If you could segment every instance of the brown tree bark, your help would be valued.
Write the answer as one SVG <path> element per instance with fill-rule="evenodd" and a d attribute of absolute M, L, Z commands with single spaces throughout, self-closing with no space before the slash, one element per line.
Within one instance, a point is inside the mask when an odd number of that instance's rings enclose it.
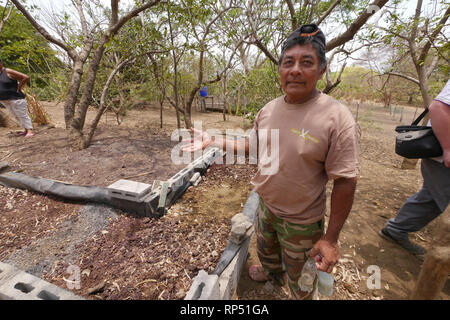
<path fill-rule="evenodd" d="M 443 288 L 447 280 L 450 273 L 450 206 L 448 206 L 446 210 L 439 219 L 438 229 L 434 234 L 431 248 L 427 253 L 416 285 L 410 297 L 413 300 L 431 300 L 438 299 L 439 295 Z"/>
<path fill-rule="evenodd" d="M 83 130 L 87 112 L 89 106 L 92 100 L 92 94 L 94 87 L 97 73 L 105 48 L 104 46 L 107 41 L 109 37 L 103 36 L 100 44 L 96 51 L 95 51 L 90 64 L 86 78 L 84 83 L 82 96 L 80 102 L 70 126 L 69 135 L 69 140 L 72 147 L 81 149 L 85 148 L 83 137 Z"/>
<path fill-rule="evenodd" d="M 66 127 L 66 129 L 69 129 L 73 118 L 75 113 L 75 107 L 77 102 L 77 98 L 78 94 L 81 84 L 83 72 L 84 62 L 77 58 L 74 62 L 74 66 L 72 72 L 71 80 L 64 105 L 64 116 Z"/>

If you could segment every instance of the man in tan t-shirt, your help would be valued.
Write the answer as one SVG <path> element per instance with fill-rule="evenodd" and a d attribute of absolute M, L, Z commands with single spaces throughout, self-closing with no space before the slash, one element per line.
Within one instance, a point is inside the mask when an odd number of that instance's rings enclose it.
<path fill-rule="evenodd" d="M 262 265 L 250 266 L 249 276 L 256 281 L 275 280 L 282 283 L 284 273 L 287 274 L 288 284 L 294 298 L 299 299 L 311 298 L 311 292 L 301 290 L 298 282 L 303 265 L 309 256 L 314 256 L 321 261 L 316 264 L 318 269 L 330 273 L 339 258 L 338 237 L 352 206 L 357 177 L 359 173 L 358 144 L 356 125 L 352 115 L 348 108 L 329 96 L 320 92 L 316 88 L 317 81 L 322 77 L 326 69 L 325 46 L 325 37 L 316 25 L 304 25 L 292 33 L 284 42 L 279 62 L 280 81 L 285 95 L 275 99 L 262 108 L 255 118 L 254 129 L 245 143 L 234 142 L 235 151 L 244 147 L 248 155 L 252 145 L 257 145 L 258 171 L 251 181 L 260 197 L 260 204 L 256 228 L 258 257 Z M 324 218 L 326 211 L 326 185 L 329 180 L 334 181 L 331 197 L 331 207 L 327 230 L 324 234 Z M 213 145 L 225 149 L 229 141 L 215 141 L 204 132 L 193 132 L 201 135 L 201 148 Z M 182 149 L 193 151 L 199 147 L 196 143 Z"/>

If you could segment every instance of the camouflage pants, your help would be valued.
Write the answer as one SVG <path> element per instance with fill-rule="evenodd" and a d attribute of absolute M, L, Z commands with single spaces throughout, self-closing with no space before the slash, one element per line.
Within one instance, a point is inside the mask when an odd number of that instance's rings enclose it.
<path fill-rule="evenodd" d="M 323 235 L 324 225 L 324 220 L 310 224 L 302 225 L 291 223 L 277 217 L 272 213 L 265 206 L 261 197 L 258 213 L 258 220 L 256 224 L 257 246 L 257 253 L 265 273 L 269 276 L 276 274 L 281 275 L 285 271 L 287 275 L 289 288 L 294 299 L 312 299 L 312 293 L 304 292 L 300 290 L 298 283 L 302 268 L 306 260 L 305 251 L 309 250 Z M 315 287 L 318 285 L 315 281 Z"/>

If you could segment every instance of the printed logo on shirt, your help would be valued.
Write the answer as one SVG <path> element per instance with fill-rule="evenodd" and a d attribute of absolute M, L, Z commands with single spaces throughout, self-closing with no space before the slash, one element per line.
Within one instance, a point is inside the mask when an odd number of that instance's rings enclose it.
<path fill-rule="evenodd" d="M 306 130 L 303 128 L 302 127 L 302 131 L 300 131 L 294 128 L 291 128 L 291 132 L 292 132 L 301 138 L 302 138 L 305 140 L 309 140 L 317 144 L 320 143 L 320 140 L 316 138 L 309 134 L 309 131 L 311 130 Z"/>

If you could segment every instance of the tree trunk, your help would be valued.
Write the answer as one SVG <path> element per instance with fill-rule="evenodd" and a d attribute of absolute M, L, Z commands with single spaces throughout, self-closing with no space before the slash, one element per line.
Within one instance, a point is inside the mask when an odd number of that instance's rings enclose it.
<path fill-rule="evenodd" d="M 185 105 L 184 114 L 185 124 L 187 129 L 190 129 L 192 126 L 191 115 L 192 105 L 196 95 L 199 91 L 200 90 L 200 86 L 196 86 L 195 88 L 191 90 L 188 100 Z"/>
<path fill-rule="evenodd" d="M 184 117 L 186 129 L 188 129 L 192 128 L 191 114 L 189 109 L 188 111 L 187 108 L 185 110 Z"/>
<path fill-rule="evenodd" d="M 438 299 L 439 294 L 442 290 L 447 280 L 450 273 L 450 206 L 448 206 L 446 210 L 439 219 L 438 229 L 435 233 L 431 248 L 426 255 L 419 277 L 414 290 L 409 299 L 418 300 L 429 300 Z"/>
<path fill-rule="evenodd" d="M 66 129 L 70 128 L 75 112 L 75 107 L 77 102 L 78 94 L 80 87 L 82 78 L 84 62 L 78 59 L 76 59 L 74 63 L 74 67 L 72 73 L 72 75 L 68 91 L 64 105 L 64 114 Z"/>
<path fill-rule="evenodd" d="M 76 111 L 76 114 L 72 121 L 69 133 L 69 142 L 72 148 L 76 148 L 81 149 L 85 148 L 85 144 L 83 138 L 83 130 L 87 112 L 90 103 L 92 99 L 92 94 L 94 87 L 98 69 L 105 49 L 104 45 L 109 38 L 103 35 L 101 43 L 95 52 L 91 62 L 89 68 L 84 85 L 83 89 L 83 93 L 80 102 L 80 104 Z"/>
<path fill-rule="evenodd" d="M 425 68 L 422 66 L 417 66 L 417 70 L 419 79 L 419 85 L 425 108 L 428 108 L 432 102 L 432 98 L 429 94 L 429 82 L 427 77 Z"/>

